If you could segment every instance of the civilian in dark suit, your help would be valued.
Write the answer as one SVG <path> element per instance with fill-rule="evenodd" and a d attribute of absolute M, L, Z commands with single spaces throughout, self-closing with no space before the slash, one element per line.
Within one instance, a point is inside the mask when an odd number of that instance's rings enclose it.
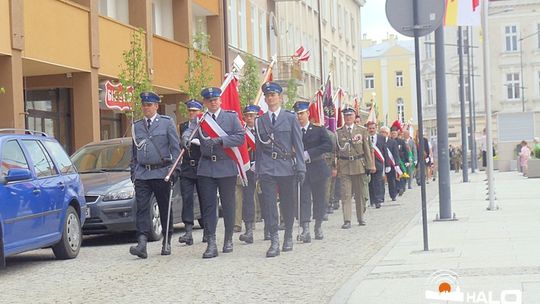
<path fill-rule="evenodd" d="M 309 230 L 309 225 L 311 218 L 312 201 L 313 203 L 313 217 L 315 220 L 315 239 L 319 240 L 323 239 L 323 234 L 321 226 L 325 213 L 326 191 L 330 170 L 322 155 L 333 150 L 333 144 L 328 134 L 327 130 L 323 127 L 312 124 L 309 120 L 309 102 L 300 101 L 295 103 L 294 107 L 303 135 L 302 139 L 304 146 L 303 152 L 306 165 L 306 178 L 304 182 L 301 186 L 300 203 L 300 214 L 299 216 L 302 227 L 302 233 L 298 236 L 298 240 L 307 243 L 311 242 L 311 238 Z"/>
<path fill-rule="evenodd" d="M 390 198 L 395 201 L 398 193 L 397 184 L 397 174 L 395 170 L 394 165 L 399 165 L 399 154 L 397 142 L 389 137 L 390 131 L 388 127 L 384 126 L 380 128 L 380 134 L 384 136 L 386 140 L 387 153 L 388 157 L 385 158 L 385 171 L 387 179 Z M 392 164 L 391 156 L 393 156 L 393 160 L 394 164 Z"/>
<path fill-rule="evenodd" d="M 371 205 L 377 207 L 375 208 L 380 208 L 380 204 L 384 202 L 385 186 L 384 182 L 385 166 L 385 159 L 387 158 L 386 145 L 386 139 L 383 135 L 376 134 L 377 130 L 377 125 L 371 121 L 368 125 L 368 131 L 371 143 L 373 147 L 374 151 L 374 159 L 376 171 L 377 172 L 371 173 L 371 179 L 369 185 L 369 194 Z"/>

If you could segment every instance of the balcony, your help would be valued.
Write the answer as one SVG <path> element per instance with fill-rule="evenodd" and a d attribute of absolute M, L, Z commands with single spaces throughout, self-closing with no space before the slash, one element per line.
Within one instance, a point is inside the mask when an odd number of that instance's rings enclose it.
<path fill-rule="evenodd" d="M 290 56 L 278 56 L 275 69 L 275 74 L 274 81 L 280 84 L 281 86 L 286 87 L 290 79 L 295 79 L 298 85 L 303 84 L 303 75 L 301 67 L 301 62 L 295 59 Z"/>
<path fill-rule="evenodd" d="M 136 28 L 107 17 L 101 16 L 99 18 L 99 36 L 100 58 L 100 65 L 99 74 L 109 77 L 117 78 L 121 70 L 121 65 L 124 61 L 122 56 L 123 52 L 129 49 L 132 34 L 137 30 Z M 145 40 L 142 41 L 142 46 L 145 47 Z"/>

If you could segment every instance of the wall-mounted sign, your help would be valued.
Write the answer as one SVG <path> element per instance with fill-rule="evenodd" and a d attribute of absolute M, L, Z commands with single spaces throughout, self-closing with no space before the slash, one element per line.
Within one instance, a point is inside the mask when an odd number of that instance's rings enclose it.
<path fill-rule="evenodd" d="M 105 91 L 104 101 L 107 108 L 117 110 L 123 111 L 127 110 L 131 110 L 131 104 L 133 91 L 133 87 L 129 85 L 124 95 L 124 89 L 121 83 L 115 84 L 110 81 L 106 81 L 104 85 Z"/>

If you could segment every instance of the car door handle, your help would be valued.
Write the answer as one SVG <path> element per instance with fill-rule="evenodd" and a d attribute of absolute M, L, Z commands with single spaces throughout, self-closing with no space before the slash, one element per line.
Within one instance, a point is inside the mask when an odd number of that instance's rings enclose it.
<path fill-rule="evenodd" d="M 64 183 L 62 182 L 58 182 L 58 184 L 57 184 L 59 188 L 63 190 L 65 187 Z"/>
<path fill-rule="evenodd" d="M 32 192 L 32 193 L 36 195 L 40 194 L 41 190 L 37 188 L 34 188 Z"/>

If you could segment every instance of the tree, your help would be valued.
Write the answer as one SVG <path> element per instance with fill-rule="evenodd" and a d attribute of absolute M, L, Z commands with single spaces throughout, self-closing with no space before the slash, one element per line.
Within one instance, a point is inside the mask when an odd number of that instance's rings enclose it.
<path fill-rule="evenodd" d="M 193 37 L 192 44 L 190 45 L 188 59 L 186 60 L 187 70 L 187 76 L 184 81 L 184 85 L 181 85 L 180 89 L 187 94 L 189 99 L 199 99 L 201 90 L 209 85 L 213 78 L 211 71 L 212 66 L 209 62 L 211 52 L 208 47 L 208 43 L 210 39 L 209 35 L 199 30 Z M 179 106 L 179 112 L 185 117 L 187 113 L 185 106 Z"/>
<path fill-rule="evenodd" d="M 0 92 L 1 94 L 5 93 L 5 91 L 4 87 L 0 87 Z"/>
<path fill-rule="evenodd" d="M 297 97 L 298 85 L 295 79 L 293 78 L 292 78 L 288 80 L 287 86 L 287 90 L 286 95 L 287 93 L 288 102 L 285 104 L 288 106 L 292 107 L 294 104 L 296 97 Z"/>
<path fill-rule="evenodd" d="M 240 81 L 239 90 L 240 101 L 242 110 L 247 104 L 253 104 L 256 97 L 259 91 L 260 85 L 260 80 L 259 78 L 260 74 L 258 65 L 255 59 L 252 55 L 248 54 L 245 60 L 245 64 L 243 68 L 243 76 Z"/>
<path fill-rule="evenodd" d="M 152 90 L 152 85 L 149 79 L 147 64 L 147 54 L 143 46 L 144 40 L 144 32 L 141 28 L 137 31 L 133 31 L 130 42 L 130 49 L 123 52 L 123 62 L 121 66 L 121 71 L 118 77 L 123 88 L 123 92 L 118 92 L 116 97 L 124 100 L 131 101 L 132 105 L 131 104 L 132 109 L 125 114 L 137 120 L 143 116 L 141 108 L 140 92 Z M 133 92 L 131 93 L 126 90 L 129 86 L 133 87 Z"/>

